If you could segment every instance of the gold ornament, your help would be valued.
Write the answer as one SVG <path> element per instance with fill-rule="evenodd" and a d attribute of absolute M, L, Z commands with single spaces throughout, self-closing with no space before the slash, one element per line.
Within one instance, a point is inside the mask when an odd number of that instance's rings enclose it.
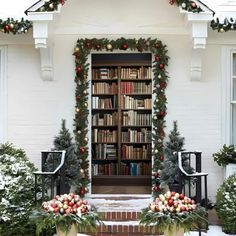
<path fill-rule="evenodd" d="M 224 32 L 226 31 L 222 28 L 220 28 L 219 32 L 223 33 Z"/>
<path fill-rule="evenodd" d="M 108 49 L 106 50 L 112 50 L 113 48 L 112 44 L 108 43 L 110 44 L 107 44 L 106 48 Z"/>
<path fill-rule="evenodd" d="M 84 170 L 82 169 L 80 169 L 80 173 L 83 174 L 84 172 Z"/>
<path fill-rule="evenodd" d="M 79 108 L 76 108 L 76 111 L 77 113 L 81 111 L 80 110 Z"/>
<path fill-rule="evenodd" d="M 81 130 L 78 130 L 77 133 L 80 134 L 81 134 Z"/>
<path fill-rule="evenodd" d="M 50 3 L 49 6 L 50 9 L 54 9 L 53 3 Z"/>
<path fill-rule="evenodd" d="M 75 53 L 76 51 L 78 53 L 80 50 L 79 46 L 78 48 L 77 46 L 75 49 Z"/>
<path fill-rule="evenodd" d="M 87 143 L 89 141 L 88 137 L 85 137 L 84 141 L 85 140 Z"/>
<path fill-rule="evenodd" d="M 11 30 L 12 29 L 14 28 L 14 24 L 12 22 L 10 25 Z"/>
<path fill-rule="evenodd" d="M 84 104 L 86 108 L 88 105 L 88 103 L 86 102 Z"/>
<path fill-rule="evenodd" d="M 163 77 L 159 74 L 158 77 L 160 79 Z"/>

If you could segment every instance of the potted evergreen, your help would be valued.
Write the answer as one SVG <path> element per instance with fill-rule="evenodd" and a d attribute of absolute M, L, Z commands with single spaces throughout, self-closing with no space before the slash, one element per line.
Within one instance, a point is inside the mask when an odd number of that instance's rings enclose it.
<path fill-rule="evenodd" d="M 225 143 L 222 148 L 217 152 L 213 154 L 214 161 L 216 161 L 219 166 L 221 166 L 225 167 L 225 176 L 226 178 L 233 174 L 234 173 L 236 173 L 236 147 L 233 145 L 229 145 L 228 147 Z"/>
<path fill-rule="evenodd" d="M 168 136 L 168 139 L 164 147 L 164 155 L 163 168 L 160 175 L 161 184 L 161 188 L 166 189 L 168 185 L 170 191 L 172 191 L 179 192 L 182 187 L 183 186 L 179 186 L 179 176 L 178 157 L 177 152 L 182 151 L 184 151 L 184 137 L 181 137 L 179 132 L 178 129 L 177 121 L 173 121 L 173 129 Z M 183 158 L 183 168 L 188 172 L 192 171 L 189 167 L 187 158 Z"/>

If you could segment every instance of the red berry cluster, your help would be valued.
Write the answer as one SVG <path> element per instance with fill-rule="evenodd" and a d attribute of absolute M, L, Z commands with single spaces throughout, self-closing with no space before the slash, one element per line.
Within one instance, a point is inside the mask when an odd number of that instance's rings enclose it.
<path fill-rule="evenodd" d="M 196 209 L 197 205 L 196 207 L 195 201 L 181 194 L 178 193 L 169 191 L 164 194 L 160 194 L 153 203 L 150 204 L 149 209 L 154 212 L 167 213 L 175 213 L 186 212 L 190 212 Z"/>
<path fill-rule="evenodd" d="M 70 193 L 68 194 L 60 195 L 56 195 L 52 200 L 45 202 L 43 202 L 42 206 L 45 212 L 63 215 L 76 214 L 74 215 L 80 216 L 83 214 L 88 213 L 91 209 L 91 207 L 86 200 L 84 200 L 80 199 L 79 195 L 73 194 L 74 193 Z"/>

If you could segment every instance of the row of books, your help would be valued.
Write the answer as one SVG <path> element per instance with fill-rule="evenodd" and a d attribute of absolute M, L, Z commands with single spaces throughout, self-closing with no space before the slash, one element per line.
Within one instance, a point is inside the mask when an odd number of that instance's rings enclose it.
<path fill-rule="evenodd" d="M 113 83 L 101 82 L 97 82 L 93 84 L 92 85 L 92 93 L 95 94 L 116 94 L 117 92 L 117 83 L 111 82 Z"/>
<path fill-rule="evenodd" d="M 112 163 L 100 164 L 92 164 L 92 174 L 93 176 L 104 175 L 117 175 L 117 163 L 111 162 Z"/>
<path fill-rule="evenodd" d="M 115 112 L 111 114 L 104 113 L 106 114 L 102 114 L 100 113 L 99 115 L 99 113 L 92 115 L 92 125 L 94 126 L 98 125 L 96 126 L 108 126 L 117 125 L 118 117 L 118 116 L 117 112 Z"/>
<path fill-rule="evenodd" d="M 98 69 L 93 69 L 92 72 L 92 78 L 93 80 L 100 79 L 117 79 L 118 77 L 118 69 L 116 68 L 96 68 Z"/>
<path fill-rule="evenodd" d="M 102 109 L 109 109 L 116 108 L 117 106 L 117 98 L 116 96 L 112 96 L 112 98 L 102 98 L 95 96 L 96 97 L 92 97 L 92 108 L 95 109 L 97 108 Z"/>
<path fill-rule="evenodd" d="M 103 130 L 95 128 L 94 130 L 93 128 L 92 134 L 92 138 L 93 142 L 117 142 L 117 131 L 115 130 Z"/>
<path fill-rule="evenodd" d="M 129 111 L 123 111 L 122 114 L 122 124 L 125 126 L 135 125 L 140 126 L 151 126 L 152 124 L 152 115 L 150 114 L 143 113 L 139 113 L 139 111 L 135 111 L 131 110 Z"/>
<path fill-rule="evenodd" d="M 152 87 L 151 82 L 121 82 L 121 93 L 124 94 L 130 94 L 134 93 L 145 94 L 151 94 L 152 92 Z"/>
<path fill-rule="evenodd" d="M 92 155 L 93 159 L 108 160 L 113 160 L 117 158 L 117 147 L 113 144 L 95 144 L 93 147 L 92 151 Z"/>
<path fill-rule="evenodd" d="M 152 132 L 146 128 L 142 128 L 141 131 L 130 129 L 127 130 L 129 131 L 123 131 L 121 135 L 121 138 L 122 142 L 133 142 L 137 143 L 142 142 L 151 143 L 152 141 Z"/>
<path fill-rule="evenodd" d="M 124 94 L 121 100 L 121 105 L 122 109 L 152 109 L 152 99 L 146 98 L 148 99 L 136 99 L 132 97 L 125 95 Z"/>
<path fill-rule="evenodd" d="M 152 71 L 151 67 L 139 67 L 141 68 L 134 67 L 136 68 L 132 68 L 128 67 L 130 68 L 121 68 L 121 79 L 126 79 L 124 78 L 132 79 L 136 79 L 151 78 L 152 76 Z"/>
<path fill-rule="evenodd" d="M 133 162 L 129 163 L 121 163 L 121 174 L 124 175 L 136 176 L 141 175 L 150 175 L 151 173 L 151 163 L 136 162 Z"/>
<path fill-rule="evenodd" d="M 122 145 L 121 152 L 122 159 L 131 159 L 131 160 L 135 159 L 139 160 L 140 159 L 144 159 L 148 160 L 151 159 L 151 145 L 144 145 L 141 147 L 135 147 L 131 145 Z"/>

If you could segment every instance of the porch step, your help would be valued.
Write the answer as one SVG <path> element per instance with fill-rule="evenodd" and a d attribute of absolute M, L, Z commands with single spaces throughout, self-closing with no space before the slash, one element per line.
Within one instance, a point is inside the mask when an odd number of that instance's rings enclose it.
<path fill-rule="evenodd" d="M 162 234 L 156 229 L 152 226 L 145 227 L 139 225 L 139 219 L 142 209 L 147 207 L 152 200 L 150 195 L 131 196 L 113 196 L 115 195 L 110 196 L 106 196 L 94 197 L 88 201 L 95 205 L 99 213 L 101 214 L 104 225 L 97 227 L 97 233 L 91 234 L 88 235 L 99 236 L 146 236 L 161 236 Z"/>
<path fill-rule="evenodd" d="M 120 222 L 116 221 L 117 222 L 111 221 L 103 221 L 104 223 L 104 225 L 98 227 L 97 229 L 97 233 L 93 234 L 90 235 L 94 235 L 98 236 L 103 235 L 134 235 L 132 236 L 139 235 L 153 235 L 157 236 L 162 235 L 158 230 L 151 226 L 145 227 L 139 225 L 139 221 L 129 221 L 123 222 L 125 221 Z"/>
<path fill-rule="evenodd" d="M 102 219 L 105 221 L 138 221 L 140 216 L 141 212 L 133 211 L 111 211 L 107 212 L 100 212 L 101 216 L 102 214 Z"/>

